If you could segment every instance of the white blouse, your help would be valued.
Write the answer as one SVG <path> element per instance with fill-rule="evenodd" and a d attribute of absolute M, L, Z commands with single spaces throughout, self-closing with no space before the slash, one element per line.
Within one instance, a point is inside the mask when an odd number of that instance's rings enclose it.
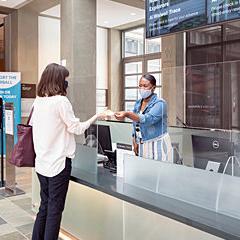
<path fill-rule="evenodd" d="M 71 104 L 67 97 L 56 95 L 58 96 L 46 97 L 37 97 L 34 102 L 34 108 L 30 124 L 32 125 L 34 146 L 36 154 L 35 167 L 36 172 L 47 177 L 53 177 L 60 173 L 65 167 L 65 161 L 66 157 L 70 158 L 74 158 L 76 146 L 74 134 L 80 135 L 96 120 L 96 116 L 84 122 L 80 122 L 79 118 L 75 117 Z"/>

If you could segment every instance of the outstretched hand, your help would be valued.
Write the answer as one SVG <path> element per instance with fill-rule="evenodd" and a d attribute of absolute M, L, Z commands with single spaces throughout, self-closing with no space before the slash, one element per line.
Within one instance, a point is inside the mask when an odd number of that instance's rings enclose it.
<path fill-rule="evenodd" d="M 121 112 L 116 112 L 114 115 L 117 120 L 124 120 L 124 119 L 126 116 L 126 112 L 124 111 L 119 111 Z"/>
<path fill-rule="evenodd" d="M 104 110 L 106 111 L 97 114 L 98 121 L 99 120 L 106 120 L 111 119 L 112 116 L 114 116 L 114 112 L 113 112 L 110 110 Z"/>

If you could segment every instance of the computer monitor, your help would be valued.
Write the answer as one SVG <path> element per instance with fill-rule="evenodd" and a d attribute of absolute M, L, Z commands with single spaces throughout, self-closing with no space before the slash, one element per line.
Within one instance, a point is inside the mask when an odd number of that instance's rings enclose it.
<path fill-rule="evenodd" d="M 85 132 L 86 143 L 88 146 L 88 142 L 91 140 L 93 143 L 95 138 L 96 141 L 95 146 L 91 146 L 94 147 L 98 147 L 98 153 L 103 154 L 107 153 L 104 151 L 112 151 L 112 144 L 111 140 L 110 127 L 106 125 L 100 125 L 92 124 Z"/>
<path fill-rule="evenodd" d="M 209 170 L 209 166 L 213 166 L 214 162 L 219 163 L 219 165 L 218 172 L 223 173 L 224 168 L 229 157 L 234 155 L 233 143 L 228 139 L 211 137 L 200 136 L 192 135 L 193 158 L 194 167 L 196 168 L 205 169 Z"/>

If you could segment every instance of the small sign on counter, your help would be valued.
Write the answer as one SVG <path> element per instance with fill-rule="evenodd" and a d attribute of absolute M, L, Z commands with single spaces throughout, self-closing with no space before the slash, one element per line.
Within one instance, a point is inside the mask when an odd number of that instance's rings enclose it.
<path fill-rule="evenodd" d="M 124 159 L 124 155 L 126 154 L 130 155 L 134 155 L 134 153 L 132 149 L 132 145 L 127 144 L 117 143 L 116 148 L 117 146 L 117 176 L 122 177 L 123 177 L 124 169 L 124 165 L 123 163 Z"/>

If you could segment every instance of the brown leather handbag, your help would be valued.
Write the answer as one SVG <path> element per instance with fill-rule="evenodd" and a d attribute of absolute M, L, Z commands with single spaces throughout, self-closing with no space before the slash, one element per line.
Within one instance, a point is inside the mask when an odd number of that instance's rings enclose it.
<path fill-rule="evenodd" d="M 18 167 L 34 167 L 35 165 L 35 159 L 36 155 L 34 149 L 33 139 L 32 134 L 32 127 L 29 123 L 32 116 L 33 111 L 33 107 L 32 109 L 28 119 L 27 124 L 18 124 L 17 126 L 17 130 L 18 140 L 13 149 L 11 159 L 8 161 L 12 164 Z"/>

